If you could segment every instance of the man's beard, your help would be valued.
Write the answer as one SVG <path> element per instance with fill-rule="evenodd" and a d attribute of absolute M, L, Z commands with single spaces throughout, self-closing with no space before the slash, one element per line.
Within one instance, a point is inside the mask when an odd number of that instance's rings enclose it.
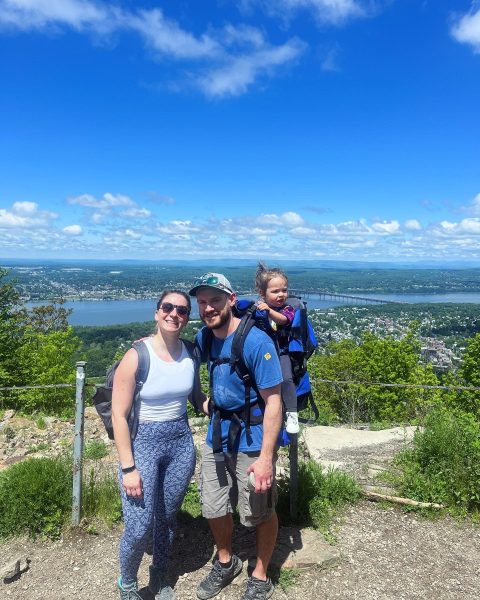
<path fill-rule="evenodd" d="M 225 313 L 221 312 L 218 316 L 220 320 L 214 324 L 209 324 L 203 319 L 202 319 L 206 326 L 210 329 L 214 330 L 219 329 L 226 325 L 230 319 L 231 315 L 229 311 L 225 311 Z"/>

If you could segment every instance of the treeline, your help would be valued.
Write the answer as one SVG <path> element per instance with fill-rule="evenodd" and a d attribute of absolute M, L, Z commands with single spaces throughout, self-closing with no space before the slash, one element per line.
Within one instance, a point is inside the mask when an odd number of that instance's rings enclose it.
<path fill-rule="evenodd" d="M 103 298 L 115 299 L 125 295 L 145 298 L 157 296 L 164 287 L 180 287 L 188 290 L 196 276 L 213 269 L 209 266 L 137 264 L 83 265 L 79 263 L 74 269 L 68 264 L 42 265 L 25 269 L 12 269 L 23 295 L 32 299 L 49 299 L 59 295 L 72 296 L 88 293 L 96 294 L 101 292 Z M 291 288 L 357 295 L 365 293 L 388 293 L 392 294 L 415 293 L 436 294 L 450 292 L 480 292 L 480 269 L 405 269 L 383 268 L 321 268 L 301 267 L 295 266 L 285 267 Z M 222 272 L 227 276 L 237 291 L 247 293 L 254 288 L 254 266 L 217 266 L 212 270 Z"/>

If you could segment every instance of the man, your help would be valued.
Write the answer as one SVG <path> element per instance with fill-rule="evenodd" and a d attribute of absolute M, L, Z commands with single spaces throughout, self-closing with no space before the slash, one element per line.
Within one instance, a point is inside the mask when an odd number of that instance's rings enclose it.
<path fill-rule="evenodd" d="M 282 419 L 280 388 L 282 380 L 280 365 L 274 345 L 267 335 L 254 326 L 245 337 L 243 356 L 246 366 L 253 379 L 250 394 L 252 421 L 248 431 L 245 422 L 245 410 L 246 396 L 244 383 L 228 363 L 234 337 L 241 320 L 231 312 L 236 302 L 236 296 L 228 279 L 220 273 L 207 273 L 197 280 L 189 293 L 197 299 L 200 317 L 206 326 L 197 335 L 196 341 L 209 363 L 211 396 L 210 407 L 213 412 L 202 454 L 201 483 L 202 514 L 208 519 L 217 549 L 217 557 L 210 572 L 197 589 L 197 597 L 202 600 L 214 597 L 242 571 L 242 561 L 232 553 L 233 520 L 232 513 L 237 501 L 242 525 L 256 528 L 257 561 L 242 600 L 265 600 L 273 594 L 273 584 L 267 576 L 267 569 L 276 541 L 278 522 L 275 510 L 276 491 L 275 476 L 276 447 Z M 203 409 L 208 413 L 208 402 Z"/>

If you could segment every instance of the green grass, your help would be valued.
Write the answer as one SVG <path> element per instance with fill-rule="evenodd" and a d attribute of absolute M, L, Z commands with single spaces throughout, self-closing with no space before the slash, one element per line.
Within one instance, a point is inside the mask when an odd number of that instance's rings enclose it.
<path fill-rule="evenodd" d="M 84 480 L 82 504 L 82 514 L 87 520 L 98 519 L 106 523 L 110 526 L 120 521 L 122 517 L 122 512 L 120 495 L 117 477 L 109 472 L 101 475 L 92 467 L 89 471 Z M 89 523 L 89 532 L 93 534 L 96 529 L 94 524 Z"/>
<path fill-rule="evenodd" d="M 278 584 L 284 592 L 288 592 L 288 590 L 296 585 L 299 575 L 300 571 L 298 569 L 290 568 L 284 568 L 280 570 L 278 577 Z"/>
<path fill-rule="evenodd" d="M 27 454 L 31 454 L 43 451 L 48 450 L 52 447 L 49 443 L 42 442 L 40 443 L 31 445 L 27 450 Z"/>
<path fill-rule="evenodd" d="M 183 513 L 183 516 L 188 516 L 192 518 L 198 518 L 201 514 L 201 507 L 200 498 L 198 490 L 198 487 L 196 483 L 190 483 L 188 487 L 187 492 L 181 507 L 181 513 Z"/>
<path fill-rule="evenodd" d="M 45 430 L 47 426 L 47 423 L 43 415 L 40 415 L 36 420 L 35 422 L 38 429 L 43 430 Z"/>
<path fill-rule="evenodd" d="M 314 461 L 310 460 L 306 462 L 299 462 L 298 483 L 297 524 L 302 525 L 312 526 L 333 540 L 331 528 L 334 517 L 348 504 L 356 502 L 359 497 L 359 486 L 352 477 L 336 469 L 331 469 L 324 471 L 320 465 Z M 283 523 L 290 522 L 289 507 L 289 479 L 285 478 L 279 481 L 279 489 L 278 512 Z"/>
<path fill-rule="evenodd" d="M 84 458 L 92 460 L 98 460 L 108 455 L 109 451 L 106 445 L 103 441 L 99 440 L 92 440 L 85 445 L 84 450 Z"/>

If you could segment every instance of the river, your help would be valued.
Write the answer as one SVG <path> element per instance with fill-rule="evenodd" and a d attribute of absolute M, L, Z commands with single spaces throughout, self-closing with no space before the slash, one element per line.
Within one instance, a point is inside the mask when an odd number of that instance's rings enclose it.
<path fill-rule="evenodd" d="M 73 311 L 69 318 L 69 323 L 73 325 L 94 326 L 120 324 L 153 320 L 156 300 L 108 300 L 102 301 L 85 300 L 66 302 L 64 306 Z M 470 292 L 463 293 L 457 292 L 453 293 L 433 294 L 360 294 L 364 297 L 370 297 L 376 299 L 409 303 L 475 303 L 480 304 L 480 293 Z M 317 295 L 311 294 L 307 299 L 308 308 L 326 308 L 350 305 L 359 303 L 330 300 L 323 300 Z M 192 304 L 192 319 L 199 318 L 195 300 Z M 27 303 L 28 307 L 45 304 L 45 302 Z"/>

